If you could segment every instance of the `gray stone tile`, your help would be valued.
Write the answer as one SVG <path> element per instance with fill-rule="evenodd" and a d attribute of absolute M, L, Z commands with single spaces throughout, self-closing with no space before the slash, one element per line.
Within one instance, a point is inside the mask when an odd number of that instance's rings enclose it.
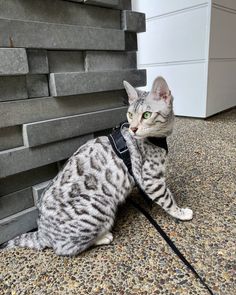
<path fill-rule="evenodd" d="M 30 98 L 41 97 L 45 97 L 49 96 L 48 81 L 48 79 L 47 75 L 43 74 L 31 74 L 26 76 L 27 87 L 28 97 Z"/>
<path fill-rule="evenodd" d="M 145 32 L 146 30 L 146 25 L 145 14 L 128 10 L 124 10 L 123 12 L 122 10 L 122 28 L 126 31 L 135 32 L 139 33 L 140 32 Z"/>
<path fill-rule="evenodd" d="M 137 38 L 137 34 L 133 32 L 125 32 L 125 50 L 128 51 L 137 51 L 138 49 Z"/>
<path fill-rule="evenodd" d="M 89 5 L 94 5 L 100 7 L 108 7 L 110 8 L 123 10 L 126 9 L 131 9 L 131 0 L 64 0 L 67 1 L 71 1 L 79 3 L 83 3 L 82 2 Z"/>
<path fill-rule="evenodd" d="M 28 62 L 29 66 L 29 70 L 30 74 L 45 74 L 49 73 L 48 59 L 47 56 L 47 50 L 39 49 L 28 49 L 27 52 Z"/>
<path fill-rule="evenodd" d="M 58 170 L 57 163 L 53 163 L 45 166 L 39 167 L 26 171 L 13 175 L 4 178 L 0 178 L 0 197 L 4 196 L 5 195 L 10 194 L 28 187 L 30 187 L 37 184 L 48 180 L 54 177 L 58 172 Z"/>
<path fill-rule="evenodd" d="M 132 8 L 132 1 L 130 0 L 120 0 L 120 8 L 123 10 L 131 10 Z"/>
<path fill-rule="evenodd" d="M 38 211 L 36 207 L 32 207 L 32 208 L 27 209 L 18 213 L 8 217 L 0 220 L 0 233 L 1 231 L 0 239 L 0 243 L 4 243 L 6 241 L 15 237 L 20 234 L 24 233 L 33 229 L 37 227 L 37 223 L 36 222 L 38 215 Z"/>
<path fill-rule="evenodd" d="M 125 45 L 124 42 L 124 33 L 122 30 L 104 29 L 89 27 L 70 25 L 36 22 L 0 19 L 0 31 L 4 32 L 0 41 L 0 47 L 24 47 L 28 48 L 61 49 L 78 49 L 83 50 L 85 49 L 90 50 L 94 49 L 99 50 L 124 50 Z"/>
<path fill-rule="evenodd" d="M 0 18 L 7 19 L 11 19 L 27 21 L 32 21 L 50 23 L 64 24 L 84 26 L 102 28 L 107 28 L 120 29 L 120 11 L 112 9 L 104 8 L 81 4 L 74 2 L 70 1 L 54 0 L 42 0 L 38 1 L 26 0 L 0 0 Z M 123 9 L 129 9 L 128 7 Z"/>
<path fill-rule="evenodd" d="M 53 96 L 61 96 L 88 93 L 122 89 L 124 88 L 123 84 L 123 80 L 127 80 L 133 85 L 137 87 L 140 86 L 144 86 L 146 83 L 146 70 L 127 70 L 125 71 L 117 71 L 97 72 L 75 73 L 51 73 L 49 82 L 50 94 Z"/>
<path fill-rule="evenodd" d="M 10 126 L 12 127 L 0 128 L 0 151 L 13 148 L 18 147 L 23 145 L 22 128 L 21 126 Z"/>
<path fill-rule="evenodd" d="M 1 178 L 21 172 L 26 171 L 31 169 L 49 164 L 67 158 L 73 154 L 78 147 L 94 136 L 90 135 L 86 135 L 78 138 L 71 139 L 60 142 L 52 143 L 48 145 L 44 145 L 33 149 L 22 147 L 0 152 L 0 163 L 1 167 L 0 174 L 0 178 Z M 17 165 L 14 164 L 17 163 Z"/>
<path fill-rule="evenodd" d="M 100 6 L 115 8 L 118 8 L 120 3 L 119 2 L 121 1 L 117 0 L 84 0 L 85 5 L 86 4 Z"/>
<path fill-rule="evenodd" d="M 113 71 L 115 70 L 130 69 L 136 69 L 137 65 L 136 52 L 120 52 L 98 51 L 86 51 L 85 56 L 85 67 L 86 71 L 105 71 L 109 70 Z"/>
<path fill-rule="evenodd" d="M 32 191 L 31 186 L 30 188 L 26 188 L 22 190 L 18 191 L 2 197 L 0 197 L 0 215 L 1 219 L 2 219 L 14 214 L 31 207 L 34 206 Z"/>
<path fill-rule="evenodd" d="M 0 103 L 0 128 L 4 127 L 17 125 L 25 123 L 38 121 L 60 117 L 65 116 L 73 115 L 100 110 L 108 108 L 112 108 L 119 107 L 124 105 L 124 101 L 127 97 L 125 91 L 111 91 L 109 92 L 104 92 L 93 94 L 86 94 L 82 95 L 56 98 L 51 97 L 39 98 L 23 100 L 8 102 Z"/>
<path fill-rule="evenodd" d="M 14 75 L 18 75 L 27 74 L 29 71 L 27 58 L 26 54 L 26 50 L 23 48 L 0 48 L 0 76 Z"/>
<path fill-rule="evenodd" d="M 36 146 L 52 142 L 74 137 L 114 127 L 118 124 L 126 119 L 127 107 L 120 107 L 122 108 L 110 109 L 100 111 L 71 116 L 32 123 L 26 124 L 23 125 L 23 129 L 24 145 L 28 147 Z"/>
<path fill-rule="evenodd" d="M 0 102 L 3 101 L 16 100 L 28 98 L 28 96 L 26 84 L 26 77 L 24 76 L 0 76 Z"/>
<path fill-rule="evenodd" d="M 68 72 L 77 72 L 84 71 L 84 53 L 81 51 L 64 51 L 62 50 L 58 51 L 54 51 L 48 50 L 48 58 L 50 71 L 51 73 Z"/>

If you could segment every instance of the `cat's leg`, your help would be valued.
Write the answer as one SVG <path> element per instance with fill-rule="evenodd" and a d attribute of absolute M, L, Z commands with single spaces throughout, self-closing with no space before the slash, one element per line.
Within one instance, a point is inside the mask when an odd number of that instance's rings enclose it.
<path fill-rule="evenodd" d="M 161 203 L 161 206 L 163 203 L 163 206 L 162 206 L 165 211 L 172 216 L 180 220 L 191 220 L 193 217 L 193 211 L 189 208 L 182 208 L 178 207 L 178 206 L 170 190 L 167 188 L 166 190 L 166 194 L 164 198 L 164 202 L 160 200 L 160 202 L 156 201 L 157 203 Z"/>
<path fill-rule="evenodd" d="M 179 208 L 171 192 L 167 187 L 165 182 L 163 181 L 156 186 L 154 190 L 148 192 L 149 197 L 156 203 L 162 207 L 167 213 L 176 218 L 180 220 L 191 220 L 193 217 L 193 212 L 191 209 L 187 208 Z"/>
<path fill-rule="evenodd" d="M 98 246 L 99 245 L 106 245 L 112 243 L 113 239 L 113 236 L 111 232 L 107 232 L 105 233 L 97 238 L 97 239 L 94 244 L 94 245 Z"/>

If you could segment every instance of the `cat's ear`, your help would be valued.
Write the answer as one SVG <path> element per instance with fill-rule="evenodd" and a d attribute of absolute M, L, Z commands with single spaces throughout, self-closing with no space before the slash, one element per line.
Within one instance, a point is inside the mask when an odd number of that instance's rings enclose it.
<path fill-rule="evenodd" d="M 162 99 L 163 100 L 168 103 L 170 102 L 172 98 L 171 93 L 171 91 L 170 91 L 167 83 L 164 78 L 159 76 L 154 80 L 151 91 L 151 96 L 152 94 L 153 99 L 158 100 Z"/>
<path fill-rule="evenodd" d="M 137 98 L 138 100 L 138 94 L 134 87 L 130 85 L 127 81 L 123 81 L 123 84 L 126 90 L 128 96 L 129 102 L 129 104 L 133 103 Z"/>

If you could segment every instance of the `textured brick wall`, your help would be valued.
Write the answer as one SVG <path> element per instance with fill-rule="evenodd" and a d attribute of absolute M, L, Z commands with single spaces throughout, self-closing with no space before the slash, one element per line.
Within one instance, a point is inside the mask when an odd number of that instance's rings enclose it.
<path fill-rule="evenodd" d="M 122 83 L 124 79 L 137 86 L 144 86 L 146 82 L 146 71 L 136 69 L 137 32 L 145 31 L 145 18 L 143 14 L 130 11 L 130 0 L 88 0 L 81 1 L 45 0 L 0 0 L 0 243 L 36 227 L 37 210 L 35 206 L 37 199 L 48 181 L 56 175 L 61 165 L 81 144 L 114 126 L 125 118 L 126 107 L 124 103 L 126 96 Z"/>

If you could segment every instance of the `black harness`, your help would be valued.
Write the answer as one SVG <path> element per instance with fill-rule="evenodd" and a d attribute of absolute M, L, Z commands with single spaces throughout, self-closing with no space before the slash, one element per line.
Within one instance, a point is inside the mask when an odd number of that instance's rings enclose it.
<path fill-rule="evenodd" d="M 127 128 L 129 127 L 129 123 L 127 122 L 123 122 L 125 123 L 122 123 L 114 129 L 112 133 L 108 135 L 108 138 L 110 142 L 113 149 L 117 156 L 123 160 L 125 164 L 128 169 L 129 172 L 132 176 L 132 167 L 130 155 L 126 142 L 121 132 L 121 131 L 124 127 Z"/>
<path fill-rule="evenodd" d="M 129 128 L 129 124 L 128 122 L 124 122 L 114 129 L 112 133 L 108 135 L 108 138 L 117 156 L 123 160 L 125 164 L 128 169 L 129 173 L 133 176 L 132 169 L 132 167 L 130 155 L 126 142 L 121 132 L 122 128 Z M 166 139 L 166 137 L 154 138 L 156 137 L 148 137 L 148 140 L 153 144 L 161 148 L 165 149 L 168 154 L 168 147 Z"/>
<path fill-rule="evenodd" d="M 116 155 L 123 160 L 129 172 L 133 177 L 137 186 L 139 189 L 141 194 L 148 203 L 152 202 L 145 192 L 141 189 L 134 176 L 132 170 L 132 166 L 130 154 L 125 139 L 120 131 L 124 128 L 129 128 L 129 122 L 124 122 L 114 129 L 112 133 L 107 136 L 111 144 Z M 165 232 L 159 225 L 146 210 L 134 201 L 129 198 L 129 202 L 144 215 L 155 228 L 171 248 L 174 252 L 182 261 L 194 274 L 198 278 L 201 283 L 208 291 L 212 295 L 214 295 L 213 292 L 202 277 L 198 273 L 188 260 L 184 256 Z M 155 145 L 166 150 L 168 154 L 168 148 L 167 144 L 166 137 L 159 138 L 149 137 L 148 140 Z"/>

